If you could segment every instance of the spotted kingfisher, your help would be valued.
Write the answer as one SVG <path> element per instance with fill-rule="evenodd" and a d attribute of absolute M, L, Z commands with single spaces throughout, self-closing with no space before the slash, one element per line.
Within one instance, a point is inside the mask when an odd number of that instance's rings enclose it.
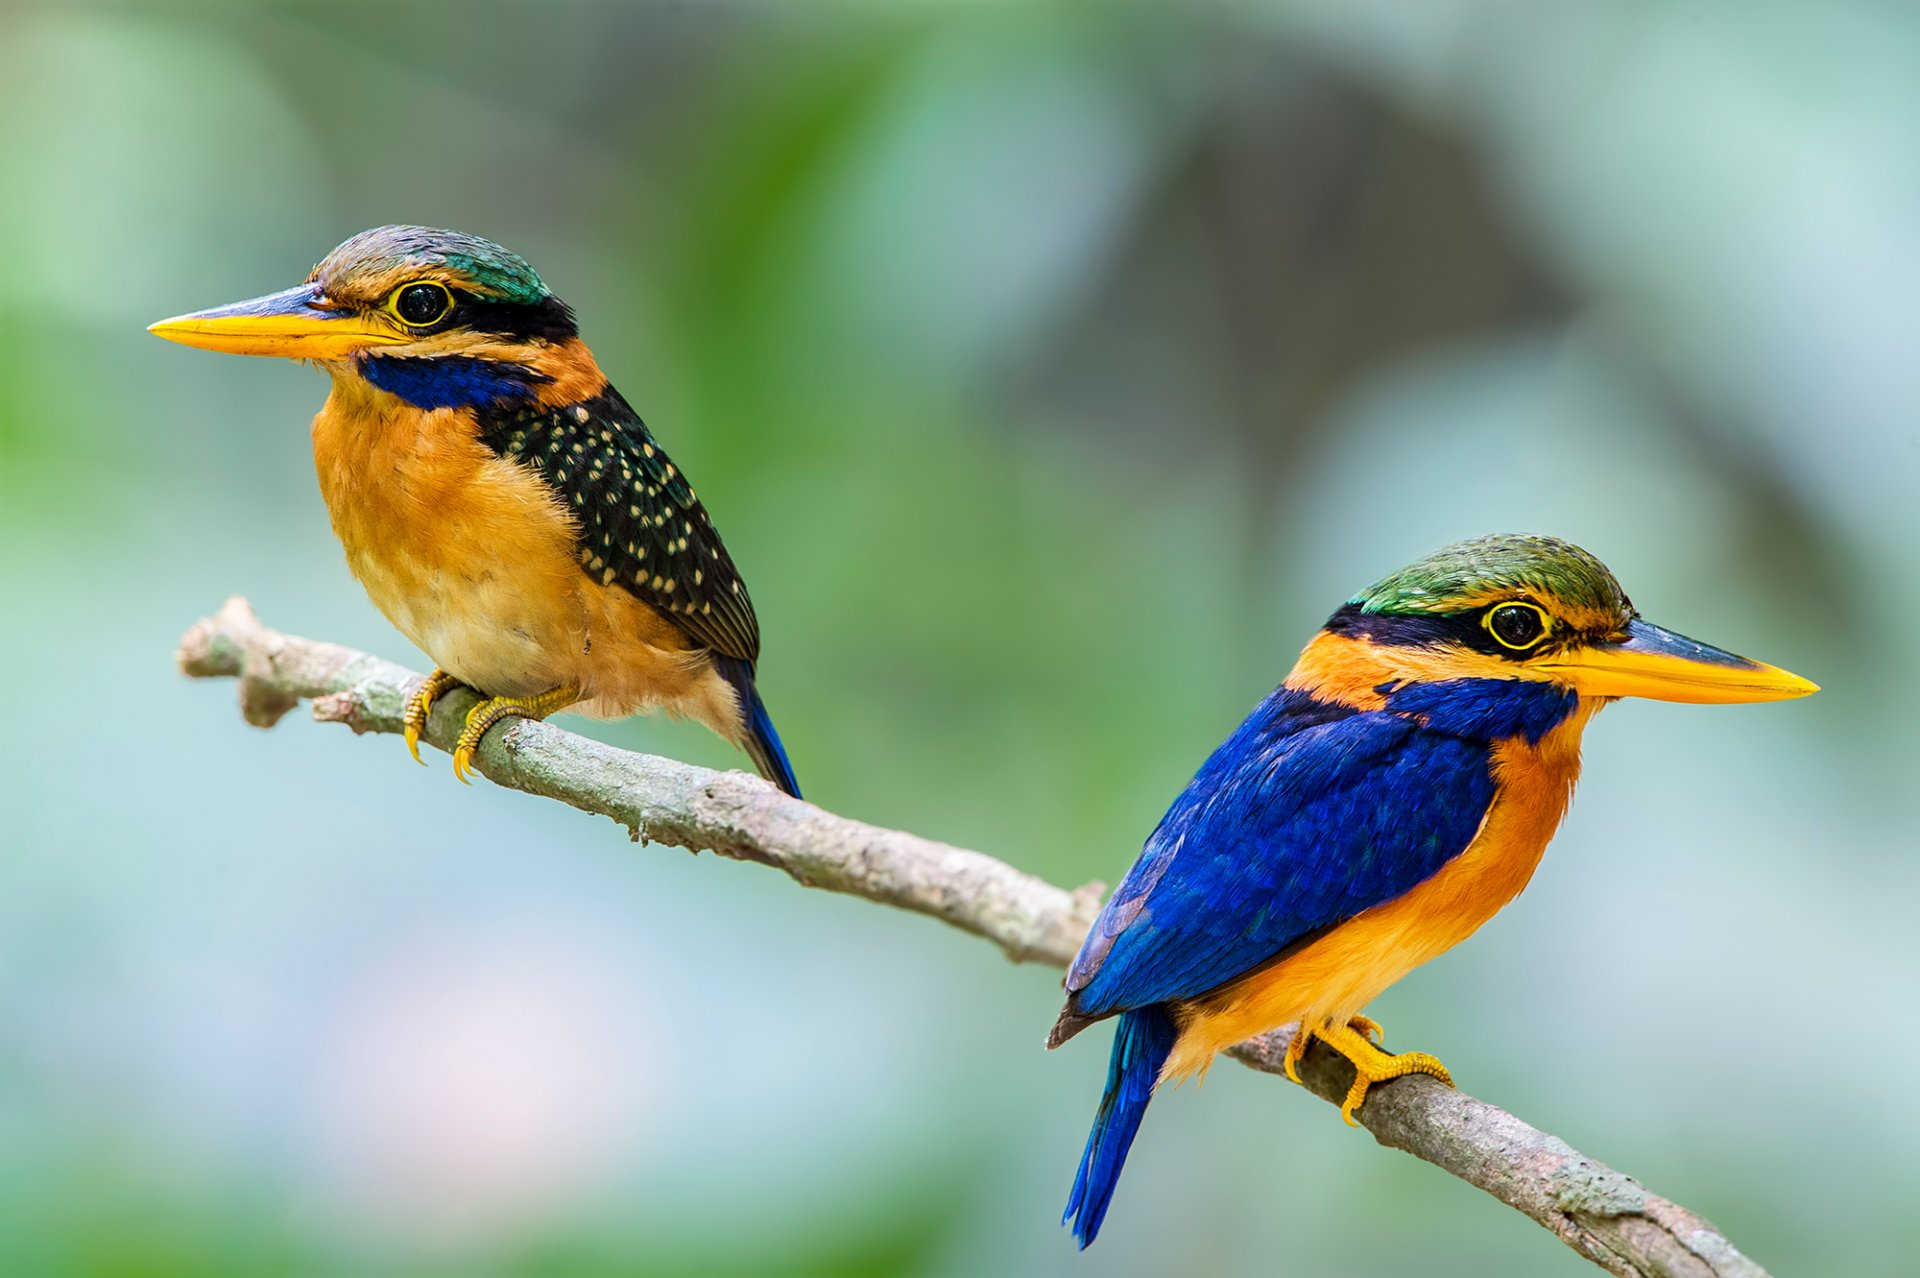
<path fill-rule="evenodd" d="M 479 694 L 453 752 L 453 770 L 464 782 L 485 731 L 507 717 L 542 718 L 564 707 L 609 719 L 656 708 L 699 721 L 747 753 L 763 776 L 797 798 L 799 785 L 756 685 L 759 627 L 744 581 L 692 486 L 601 370 L 579 334 L 573 314 L 524 259 L 478 236 L 415 226 L 384 226 L 347 239 L 293 289 L 157 322 L 150 331 L 175 342 L 217 351 L 315 361 L 333 385 L 311 429 L 320 488 L 351 570 L 386 617 L 437 665 L 406 706 L 406 740 L 414 756 L 433 700 L 464 684 Z"/>

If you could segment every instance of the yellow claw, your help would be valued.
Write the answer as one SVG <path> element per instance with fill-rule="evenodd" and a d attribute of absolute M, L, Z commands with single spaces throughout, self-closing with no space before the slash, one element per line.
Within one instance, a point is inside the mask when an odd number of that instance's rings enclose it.
<path fill-rule="evenodd" d="M 414 762 L 426 765 L 419 752 L 419 740 L 425 728 L 429 711 L 434 701 L 462 683 L 459 679 L 436 667 L 417 690 L 407 700 L 403 717 L 403 736 Z"/>
<path fill-rule="evenodd" d="M 539 720 L 579 700 L 579 692 L 573 688 L 561 688 L 529 697 L 493 697 L 482 701 L 470 710 L 453 752 L 453 772 L 462 783 L 469 784 L 476 770 L 473 765 L 474 756 L 487 730 L 502 720 L 511 717 Z"/>
<path fill-rule="evenodd" d="M 1342 1118 L 1350 1125 L 1358 1125 L 1354 1114 L 1364 1102 L 1371 1087 L 1380 1082 L 1417 1073 L 1431 1076 L 1449 1087 L 1454 1086 L 1449 1072 L 1437 1058 L 1422 1052 L 1388 1054 L 1378 1045 L 1381 1033 L 1380 1025 L 1368 1018 L 1356 1015 L 1345 1025 L 1326 1024 L 1312 1033 L 1346 1058 L 1356 1068 L 1355 1080 L 1341 1105 Z M 1290 1076 L 1292 1062 L 1297 1056 L 1291 1043 L 1288 1050 Z"/>
<path fill-rule="evenodd" d="M 1349 1027 L 1365 1036 L 1375 1045 L 1381 1044 L 1383 1040 L 1383 1030 L 1379 1023 L 1362 1014 L 1355 1014 L 1348 1019 Z"/>
<path fill-rule="evenodd" d="M 1286 1077 L 1297 1084 L 1302 1082 L 1297 1070 L 1297 1066 L 1310 1044 L 1313 1036 L 1307 1021 L 1303 1020 L 1290 1040 L 1283 1057 L 1283 1069 Z"/>

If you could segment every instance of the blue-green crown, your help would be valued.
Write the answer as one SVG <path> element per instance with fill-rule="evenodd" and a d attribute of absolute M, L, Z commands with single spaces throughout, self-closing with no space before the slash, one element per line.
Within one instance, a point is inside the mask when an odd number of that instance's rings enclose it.
<path fill-rule="evenodd" d="M 1632 615 L 1632 606 L 1614 576 L 1597 558 L 1579 547 L 1556 538 L 1508 534 L 1482 537 L 1449 545 L 1395 572 L 1348 600 L 1366 613 L 1397 615 L 1444 615 L 1468 609 L 1501 592 L 1525 592 L 1556 600 L 1575 608 L 1624 619 Z"/>
<path fill-rule="evenodd" d="M 358 278 L 382 276 L 402 266 L 447 270 L 476 292 L 509 302 L 536 305 L 551 295 L 528 261 L 489 240 L 454 231 L 410 225 L 389 225 L 362 232 L 341 243 L 315 270 L 312 277 L 325 287 L 337 288 L 341 283 Z"/>

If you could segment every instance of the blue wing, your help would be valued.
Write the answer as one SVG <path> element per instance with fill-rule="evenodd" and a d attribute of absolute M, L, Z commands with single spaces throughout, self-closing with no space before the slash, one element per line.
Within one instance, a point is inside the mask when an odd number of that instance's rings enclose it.
<path fill-rule="evenodd" d="M 1487 740 L 1445 733 L 1404 714 L 1355 711 L 1282 688 L 1268 698 L 1211 757 L 1167 813 L 1097 921 L 1070 970 L 1068 1015 L 1081 1023 L 1123 1010 L 1200 995 L 1259 967 L 1350 916 L 1402 894 L 1431 875 L 1472 841 L 1494 794 Z"/>

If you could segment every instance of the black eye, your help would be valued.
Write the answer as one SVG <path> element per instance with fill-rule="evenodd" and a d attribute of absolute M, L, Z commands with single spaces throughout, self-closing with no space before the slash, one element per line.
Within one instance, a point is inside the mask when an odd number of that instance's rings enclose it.
<path fill-rule="evenodd" d="M 1547 633 L 1548 621 L 1543 611 L 1534 605 L 1519 603 L 1500 604 L 1490 610 L 1484 618 L 1484 625 L 1497 641 L 1509 649 L 1524 650 L 1538 644 Z"/>
<path fill-rule="evenodd" d="M 452 297 L 445 287 L 436 283 L 421 282 L 404 286 L 395 293 L 390 304 L 393 313 L 410 326 L 419 327 L 428 326 L 443 318 L 453 305 Z"/>

